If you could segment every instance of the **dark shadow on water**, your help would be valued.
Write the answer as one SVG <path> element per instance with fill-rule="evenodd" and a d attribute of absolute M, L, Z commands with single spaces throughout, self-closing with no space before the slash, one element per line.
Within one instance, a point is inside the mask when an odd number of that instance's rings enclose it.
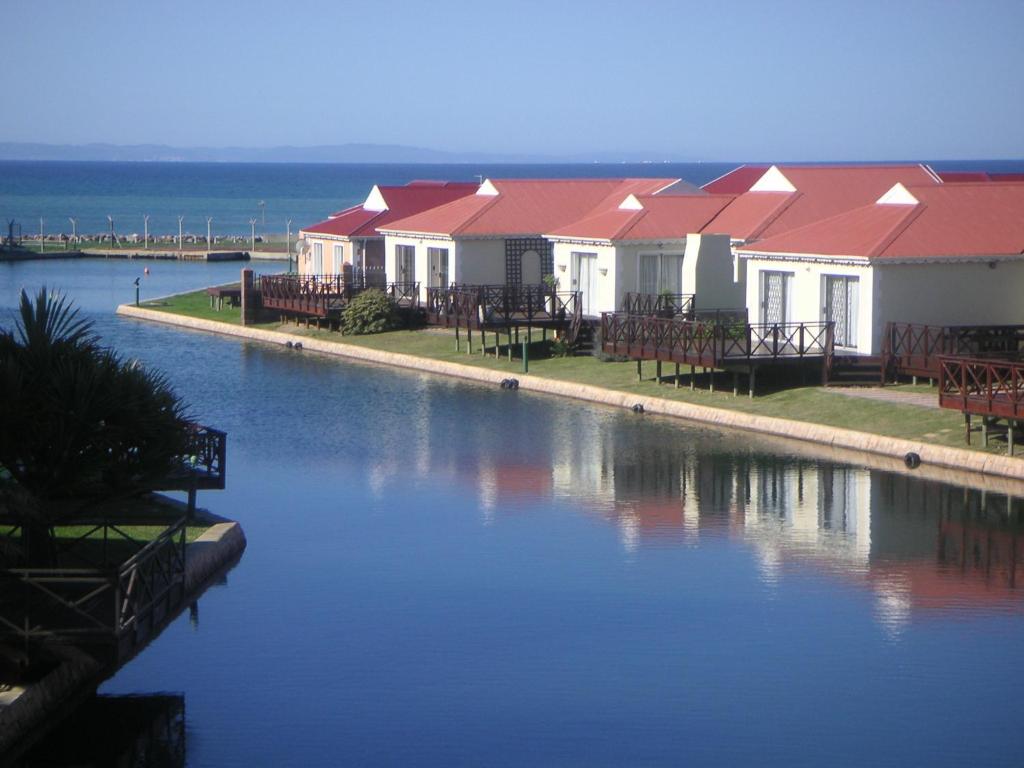
<path fill-rule="evenodd" d="M 155 694 L 134 696 L 116 696 L 98 695 L 87 701 L 58 728 L 51 732 L 15 764 L 23 768 L 53 768 L 66 766 L 80 768 L 115 766 L 145 766 L 149 768 L 180 768 L 186 764 L 185 700 L 182 694 Z"/>

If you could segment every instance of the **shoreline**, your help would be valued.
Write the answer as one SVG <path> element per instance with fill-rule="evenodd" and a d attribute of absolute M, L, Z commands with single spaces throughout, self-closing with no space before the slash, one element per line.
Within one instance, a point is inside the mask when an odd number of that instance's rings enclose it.
<path fill-rule="evenodd" d="M 627 409 L 641 404 L 645 414 L 671 417 L 709 426 L 750 433 L 874 457 L 902 464 L 907 453 L 917 453 L 922 467 L 911 471 L 925 475 L 937 470 L 948 480 L 951 474 L 979 475 L 1019 482 L 1024 490 L 1024 463 L 1021 459 L 805 422 L 759 415 L 635 394 L 527 374 L 519 374 L 519 389 Z M 342 342 L 300 337 L 304 349 L 334 356 L 456 378 L 497 387 L 508 373 L 400 353 L 392 353 Z M 295 336 L 287 333 L 229 324 L 126 305 L 118 306 L 116 315 L 283 346 L 287 342 L 295 342 Z"/>

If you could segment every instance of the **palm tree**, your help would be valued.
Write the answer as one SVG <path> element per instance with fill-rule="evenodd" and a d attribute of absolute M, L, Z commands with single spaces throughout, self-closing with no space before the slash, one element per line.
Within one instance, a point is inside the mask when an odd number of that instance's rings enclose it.
<path fill-rule="evenodd" d="M 62 295 L 48 292 L 44 286 L 32 300 L 23 290 L 14 330 L 0 331 L 0 510 L 22 527 L 22 551 L 31 566 L 54 565 L 52 525 L 70 520 L 104 502 L 149 491 L 178 466 L 185 453 L 192 428 L 181 400 L 171 389 L 165 377 L 100 346 L 93 328 Z"/>

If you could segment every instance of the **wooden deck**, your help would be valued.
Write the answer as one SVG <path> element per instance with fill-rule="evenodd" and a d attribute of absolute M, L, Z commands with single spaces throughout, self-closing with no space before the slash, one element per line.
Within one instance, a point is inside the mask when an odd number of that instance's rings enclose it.
<path fill-rule="evenodd" d="M 601 324 L 603 350 L 608 354 L 622 355 L 638 360 L 650 360 L 683 364 L 708 368 L 752 370 L 755 366 L 784 364 L 795 361 L 820 360 L 824 366 L 829 363 L 833 350 L 831 323 L 792 323 L 773 325 L 743 323 L 729 324 L 618 313 L 604 313 Z"/>
<path fill-rule="evenodd" d="M 941 407 L 954 409 L 965 413 L 1019 420 L 1024 420 L 1024 362 L 944 356 L 940 358 L 939 401 Z"/>
<path fill-rule="evenodd" d="M 888 376 L 916 376 L 937 379 L 940 375 L 941 356 L 959 356 L 975 358 L 1024 359 L 1024 325 L 931 326 L 921 324 L 888 322 L 884 331 L 882 342 L 882 368 Z"/>
<path fill-rule="evenodd" d="M 336 321 L 344 308 L 355 296 L 370 288 L 382 289 L 399 307 L 415 309 L 419 304 L 419 283 L 394 283 L 380 285 L 363 277 L 351 277 L 345 274 L 325 275 L 288 275 L 263 275 L 259 280 L 261 300 L 263 308 L 293 315 Z"/>
<path fill-rule="evenodd" d="M 518 328 L 551 329 L 565 331 L 571 343 L 582 320 L 580 295 L 577 291 L 559 292 L 542 285 L 518 286 L 494 285 L 454 285 L 447 288 L 427 288 L 426 322 L 431 325 L 460 329 L 486 331 L 507 331 Z"/>

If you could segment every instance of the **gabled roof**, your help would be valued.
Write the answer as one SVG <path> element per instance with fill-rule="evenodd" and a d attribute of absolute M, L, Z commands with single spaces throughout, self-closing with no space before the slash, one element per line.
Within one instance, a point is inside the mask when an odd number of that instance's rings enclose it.
<path fill-rule="evenodd" d="M 741 194 L 749 190 L 752 185 L 760 178 L 769 167 L 768 165 L 752 165 L 744 164 L 702 186 L 706 192 L 714 194 Z"/>
<path fill-rule="evenodd" d="M 980 171 L 936 171 L 937 175 L 941 178 L 944 183 L 956 183 L 989 181 L 1000 182 L 1020 182 L 1024 181 L 1024 173 L 1017 173 L 1009 172 L 1005 173 Z"/>
<path fill-rule="evenodd" d="M 596 208 L 614 206 L 629 194 L 649 194 L 671 187 L 680 180 L 661 178 L 657 179 L 604 179 L 484 180 L 476 194 L 394 222 L 383 228 L 390 232 L 407 232 L 469 237 L 525 235 L 540 235 L 566 225 Z"/>
<path fill-rule="evenodd" d="M 629 195 L 615 208 L 596 209 L 580 220 L 548 233 L 550 238 L 576 238 L 615 241 L 681 239 L 690 234 L 698 233 L 724 208 L 733 200 L 733 196 L 700 194 L 696 195 Z"/>
<path fill-rule="evenodd" d="M 933 258 L 986 258 L 1024 255 L 1024 184 L 1014 183 L 984 182 L 914 187 L 895 186 L 876 202 L 761 241 L 741 249 L 744 253 L 774 253 L 861 257 L 876 260 L 909 260 Z"/>
<path fill-rule="evenodd" d="M 901 165 L 835 166 L 772 166 L 710 225 L 706 231 L 727 233 L 734 239 L 749 240 L 767 238 L 875 201 L 896 183 L 908 185 L 938 185 L 942 182 L 929 168 L 918 164 Z"/>
<path fill-rule="evenodd" d="M 305 233 L 353 237 L 379 237 L 378 228 L 386 225 L 393 221 L 436 207 L 473 194 L 479 189 L 477 183 L 416 180 L 403 186 L 374 186 L 364 203 L 333 214 L 327 220 L 302 229 Z"/>

